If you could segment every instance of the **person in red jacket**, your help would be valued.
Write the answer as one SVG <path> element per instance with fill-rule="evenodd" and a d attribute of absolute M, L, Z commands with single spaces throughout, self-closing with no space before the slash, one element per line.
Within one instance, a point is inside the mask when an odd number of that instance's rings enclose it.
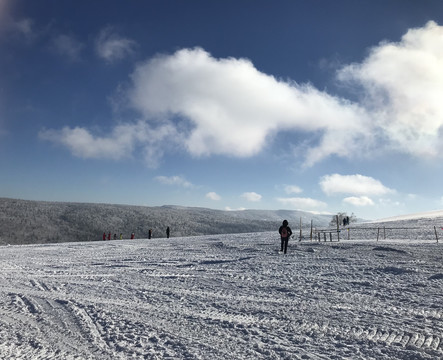
<path fill-rule="evenodd" d="M 106 234 L 104 231 L 103 236 L 103 240 L 106 240 Z"/>
<path fill-rule="evenodd" d="M 111 240 L 111 233 L 109 232 L 108 236 L 108 240 Z"/>

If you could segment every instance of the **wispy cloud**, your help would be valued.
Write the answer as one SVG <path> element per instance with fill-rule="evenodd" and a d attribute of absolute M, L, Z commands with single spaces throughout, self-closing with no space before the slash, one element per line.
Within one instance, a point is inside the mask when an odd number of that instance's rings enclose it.
<path fill-rule="evenodd" d="M 190 188 L 194 187 L 194 185 L 188 181 L 182 176 L 159 176 L 155 177 L 155 180 L 163 184 L 168 185 L 178 186 L 186 188 Z"/>
<path fill-rule="evenodd" d="M 215 192 L 209 192 L 206 194 L 206 198 L 210 199 L 211 200 L 217 201 L 221 200 L 221 196 L 219 195 Z"/>
<path fill-rule="evenodd" d="M 302 193 L 303 191 L 299 186 L 295 185 L 287 185 L 284 187 L 284 191 L 288 194 L 295 194 Z"/>
<path fill-rule="evenodd" d="M 63 56 L 71 61 L 76 62 L 81 60 L 81 53 L 85 45 L 82 43 L 73 36 L 64 34 L 59 34 L 52 39 L 51 44 L 51 49 L 56 53 Z"/>
<path fill-rule="evenodd" d="M 111 63 L 124 59 L 125 57 L 133 55 L 138 44 L 133 40 L 118 35 L 112 27 L 107 27 L 101 30 L 96 40 L 95 46 L 98 56 Z"/>
<path fill-rule="evenodd" d="M 262 195 L 259 194 L 255 192 L 246 192 L 241 195 L 241 197 L 244 199 L 251 202 L 258 202 L 262 199 Z"/>

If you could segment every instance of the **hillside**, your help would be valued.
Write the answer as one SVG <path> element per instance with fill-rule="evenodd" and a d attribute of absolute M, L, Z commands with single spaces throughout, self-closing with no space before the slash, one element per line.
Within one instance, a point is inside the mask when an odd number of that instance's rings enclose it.
<path fill-rule="evenodd" d="M 253 232 L 274 231 L 280 224 L 283 218 L 287 218 L 297 228 L 301 216 L 304 224 L 308 224 L 312 219 L 317 226 L 326 226 L 330 220 L 330 215 L 314 215 L 306 212 L 281 210 L 275 211 L 250 210 L 238 211 L 225 211 L 202 208 L 193 208 L 173 206 L 150 207 L 123 205 L 79 203 L 45 202 L 0 198 L 0 244 L 23 244 L 68 242 L 101 240 L 103 232 L 120 235 L 121 232 L 124 238 L 129 238 L 131 233 L 135 233 L 136 238 L 147 238 L 149 229 L 153 229 L 153 238 L 165 237 L 165 230 L 168 225 L 171 229 L 171 237 Z"/>

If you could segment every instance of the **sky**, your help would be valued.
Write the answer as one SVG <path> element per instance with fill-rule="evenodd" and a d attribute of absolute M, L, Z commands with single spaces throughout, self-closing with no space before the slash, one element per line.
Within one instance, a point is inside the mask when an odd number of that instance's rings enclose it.
<path fill-rule="evenodd" d="M 443 208 L 443 2 L 439 0 L 274 0 L 181 1 L 177 0 L 127 1 L 99 0 L 0 0 L 0 197 L 50 201 L 87 202 L 154 206 L 169 205 L 194 206 L 225 210 L 252 209 L 286 209 L 328 214 L 343 212 L 370 220 Z"/>

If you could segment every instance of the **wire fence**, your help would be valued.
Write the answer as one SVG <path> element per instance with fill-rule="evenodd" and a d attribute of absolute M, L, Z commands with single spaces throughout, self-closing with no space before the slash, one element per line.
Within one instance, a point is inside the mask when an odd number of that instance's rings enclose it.
<path fill-rule="evenodd" d="M 439 243 L 443 237 L 443 227 L 429 226 L 412 227 L 366 226 L 354 226 L 348 227 L 320 229 L 316 228 L 305 228 L 300 231 L 300 235 L 296 231 L 293 239 L 301 241 L 333 242 L 351 240 L 374 240 L 378 241 L 389 240 L 431 241 Z"/>

